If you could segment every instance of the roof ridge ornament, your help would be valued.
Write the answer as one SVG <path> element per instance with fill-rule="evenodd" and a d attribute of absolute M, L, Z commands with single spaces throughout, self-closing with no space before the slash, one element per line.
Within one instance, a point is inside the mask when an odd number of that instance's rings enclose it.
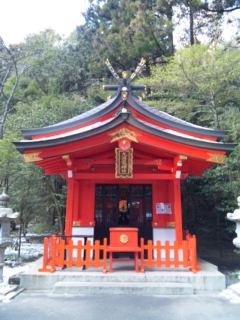
<path fill-rule="evenodd" d="M 140 62 L 136 68 L 135 70 L 127 81 L 127 84 L 129 84 L 139 73 L 143 68 L 145 65 L 146 61 L 143 57 Z M 111 73 L 117 80 L 120 84 L 122 84 L 119 76 L 114 69 L 108 59 L 106 59 L 106 62 L 105 62 L 108 68 Z M 127 78 L 127 72 L 125 71 L 123 71 L 122 74 L 124 80 L 128 79 Z"/>
<path fill-rule="evenodd" d="M 111 73 L 117 80 L 121 85 L 121 83 L 120 78 L 118 74 L 116 73 L 108 59 L 106 59 L 106 62 L 105 62 L 108 68 Z"/>
<path fill-rule="evenodd" d="M 135 70 L 127 81 L 128 84 L 134 79 L 143 68 L 145 65 L 146 61 L 143 57 Z"/>
<path fill-rule="evenodd" d="M 107 58 L 105 62 L 109 70 L 116 80 L 118 81 L 119 85 L 105 85 L 103 86 L 103 90 L 109 90 L 114 91 L 121 90 L 119 91 L 127 92 L 131 90 L 146 90 L 146 86 L 144 85 L 130 85 L 131 81 L 136 77 L 143 68 L 145 66 L 146 60 L 142 58 L 140 62 L 133 73 L 131 74 L 130 78 L 127 79 L 127 72 L 125 71 L 122 72 L 122 78 L 119 77 L 119 76 L 112 66 L 108 59 Z"/>

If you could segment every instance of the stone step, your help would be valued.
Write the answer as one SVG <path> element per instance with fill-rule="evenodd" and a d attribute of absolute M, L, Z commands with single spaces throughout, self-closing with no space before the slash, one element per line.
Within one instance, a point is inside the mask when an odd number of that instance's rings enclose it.
<path fill-rule="evenodd" d="M 18 285 L 10 285 L 7 284 L 0 286 L 0 294 L 1 296 L 5 296 L 10 293 L 17 290 L 18 289 Z"/>
<path fill-rule="evenodd" d="M 46 272 L 37 272 L 42 266 L 42 259 L 40 259 L 34 265 L 21 275 L 21 279 L 20 286 L 28 290 L 52 290 L 53 286 L 58 282 L 99 282 L 103 283 L 114 282 L 123 282 L 134 283 L 136 282 L 141 284 L 150 283 L 188 283 L 192 285 L 195 291 L 221 291 L 226 289 L 226 285 L 225 276 L 217 270 L 217 268 L 208 262 L 201 260 L 200 264 L 202 271 L 195 273 L 188 271 L 174 270 L 170 269 L 164 270 L 162 267 L 161 269 L 145 270 L 145 273 L 137 273 L 132 270 L 134 269 L 128 270 L 129 262 L 126 266 L 122 262 L 118 269 L 118 264 L 115 263 L 113 272 L 104 274 L 102 272 L 102 268 L 96 269 L 94 268 L 85 270 L 74 268 L 56 270 L 54 273 Z"/>
<path fill-rule="evenodd" d="M 126 282 L 131 283 L 140 283 L 144 284 L 149 283 L 189 283 L 193 286 L 195 290 L 220 291 L 226 289 L 225 276 L 216 270 L 212 269 L 207 269 L 196 274 L 190 272 L 174 272 L 170 271 L 168 272 L 164 271 L 139 273 L 133 272 L 116 272 L 104 274 L 101 272 L 89 272 L 85 270 L 80 272 L 58 271 L 52 274 L 50 273 L 40 273 L 36 272 L 23 274 L 21 277 L 21 287 L 34 290 L 52 290 L 53 286 L 58 282 L 97 282 L 102 283 L 117 282 L 122 283 Z"/>
<path fill-rule="evenodd" d="M 0 302 L 7 302 L 9 301 L 19 294 L 25 289 L 23 288 L 19 288 L 19 286 L 17 285 L 7 285 L 3 287 L 0 287 Z"/>
<path fill-rule="evenodd" d="M 129 283 L 123 282 L 124 283 L 116 282 L 61 282 L 57 282 L 53 287 L 53 293 L 56 294 L 123 294 L 146 295 L 194 295 L 194 290 L 192 285 L 188 283 L 145 283 L 133 282 Z"/>
<path fill-rule="evenodd" d="M 74 274 L 72 273 L 64 274 L 64 276 L 59 276 L 57 282 L 95 282 L 103 282 L 107 283 L 112 282 L 119 282 L 121 283 L 126 282 L 133 283 L 131 282 L 140 283 L 150 283 L 155 282 L 166 283 L 164 282 L 173 283 L 189 283 L 188 273 L 178 275 L 174 273 L 164 274 L 166 273 L 158 274 L 152 273 L 148 274 L 144 273 L 138 273 L 132 272 L 134 273 L 115 272 L 117 273 L 109 273 L 105 274 L 99 273 Z"/>

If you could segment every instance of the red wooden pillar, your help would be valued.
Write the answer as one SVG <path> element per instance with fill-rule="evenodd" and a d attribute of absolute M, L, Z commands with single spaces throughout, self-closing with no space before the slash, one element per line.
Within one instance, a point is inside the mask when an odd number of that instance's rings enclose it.
<path fill-rule="evenodd" d="M 173 199 L 174 203 L 175 221 L 176 239 L 180 244 L 183 239 L 182 236 L 182 209 L 181 196 L 181 192 L 180 179 L 174 179 L 173 182 Z"/>
<path fill-rule="evenodd" d="M 74 191 L 74 181 L 76 181 L 72 178 L 68 178 L 67 184 L 68 183 L 67 195 L 66 208 L 65 233 L 66 236 L 71 236 L 72 234 L 73 213 L 73 209 Z"/>

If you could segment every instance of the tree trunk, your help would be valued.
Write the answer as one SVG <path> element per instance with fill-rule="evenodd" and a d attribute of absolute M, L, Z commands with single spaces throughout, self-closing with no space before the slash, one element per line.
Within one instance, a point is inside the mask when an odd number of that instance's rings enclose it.
<path fill-rule="evenodd" d="M 171 27 L 171 31 L 170 29 L 167 34 L 168 38 L 169 50 L 170 55 L 174 55 L 174 48 L 173 35 L 173 31 Z M 172 23 L 173 19 L 173 14 L 172 5 L 170 5 L 169 8 L 169 10 L 167 14 L 167 18 L 170 23 Z"/>
<path fill-rule="evenodd" d="M 5 122 L 7 118 L 8 112 L 9 114 L 10 103 L 12 99 L 18 85 L 20 76 L 22 75 L 23 71 L 20 73 L 21 74 L 16 76 L 15 81 L 12 88 L 11 92 L 8 98 L 9 99 L 4 99 L 4 98 L 3 94 L 2 96 L 4 100 L 4 110 L 1 121 L 0 122 L 0 140 L 4 139 L 3 138 L 4 130 L 3 132 Z"/>
<path fill-rule="evenodd" d="M 190 45 L 194 45 L 194 24 L 193 11 L 193 7 L 190 3 L 189 7 L 190 11 L 189 12 L 189 21 L 190 37 Z"/>
<path fill-rule="evenodd" d="M 52 199 L 55 206 L 56 212 L 57 210 L 57 214 L 59 226 L 59 228 L 62 235 L 64 231 L 62 217 L 61 209 L 59 208 L 57 200 L 53 191 L 52 187 L 50 185 L 50 190 Z"/>
<path fill-rule="evenodd" d="M 21 253 L 21 238 L 22 228 L 22 224 L 20 221 L 19 239 L 18 248 L 18 260 L 19 260 Z"/>
<path fill-rule="evenodd" d="M 215 106 L 214 94 L 215 93 L 211 92 L 211 106 L 214 118 L 214 122 L 215 126 L 216 129 L 220 129 L 220 127 L 218 115 L 216 105 Z"/>

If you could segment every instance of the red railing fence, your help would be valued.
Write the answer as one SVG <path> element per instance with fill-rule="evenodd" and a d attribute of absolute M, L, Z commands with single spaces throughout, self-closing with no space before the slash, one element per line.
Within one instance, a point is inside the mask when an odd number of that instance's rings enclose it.
<path fill-rule="evenodd" d="M 105 274 L 106 272 L 107 250 L 107 239 L 104 239 L 102 246 L 99 240 L 96 240 L 92 245 L 90 240 L 86 241 L 86 244 L 83 244 L 81 240 L 77 241 L 77 244 L 74 244 L 73 240 L 69 239 L 66 241 L 60 237 L 53 236 L 49 239 L 45 238 L 44 241 L 44 249 L 43 264 L 43 268 L 39 269 L 39 272 L 49 272 L 53 273 L 56 269 L 56 267 L 62 268 L 62 269 L 66 267 L 69 268 L 75 267 L 80 268 L 89 268 L 92 266 L 96 268 L 102 267 Z"/>
<path fill-rule="evenodd" d="M 176 241 L 172 244 L 167 240 L 164 244 L 160 241 L 156 241 L 155 245 L 150 239 L 145 245 L 142 237 L 140 247 L 142 248 L 141 257 L 141 271 L 144 272 L 144 265 L 148 268 L 159 268 L 163 267 L 170 268 L 178 268 L 182 267 L 184 268 L 188 268 L 195 273 L 201 269 L 198 266 L 197 260 L 196 247 L 196 237 L 188 234 L 185 240 L 180 243 Z M 147 255 L 147 259 L 144 259 L 144 255 Z"/>
<path fill-rule="evenodd" d="M 97 268 L 101 267 L 104 274 L 107 270 L 107 239 L 105 238 L 102 245 L 101 245 L 99 240 L 95 240 L 93 244 L 88 240 L 83 243 L 80 239 L 75 244 L 72 239 L 62 239 L 61 236 L 54 236 L 44 239 L 44 245 L 43 266 L 38 272 L 55 272 L 57 267 L 62 268 L 70 268 L 75 267 L 83 269 L 93 267 Z M 171 245 L 169 241 L 164 242 L 158 241 L 154 244 L 150 239 L 145 245 L 142 237 L 140 241 L 141 257 L 141 272 L 144 272 L 145 268 L 163 268 L 161 267 L 170 268 L 181 268 L 179 267 L 187 268 L 195 273 L 201 270 L 198 266 L 196 248 L 196 237 L 189 234 L 186 234 L 186 240 L 179 242 L 175 241 Z"/>

